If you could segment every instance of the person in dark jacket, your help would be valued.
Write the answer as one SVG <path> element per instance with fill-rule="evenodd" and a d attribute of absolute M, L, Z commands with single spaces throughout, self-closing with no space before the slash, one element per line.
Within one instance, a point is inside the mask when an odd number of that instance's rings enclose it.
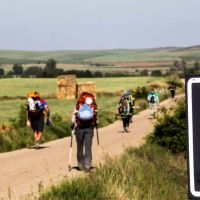
<path fill-rule="evenodd" d="M 176 84 L 172 82 L 169 86 L 168 89 L 169 90 L 171 94 L 171 95 L 172 100 L 175 96 L 176 88 Z"/>

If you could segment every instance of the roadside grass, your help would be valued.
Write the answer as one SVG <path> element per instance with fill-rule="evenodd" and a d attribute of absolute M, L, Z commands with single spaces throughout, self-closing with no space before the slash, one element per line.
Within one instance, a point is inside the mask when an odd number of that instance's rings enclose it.
<path fill-rule="evenodd" d="M 61 184 L 53 186 L 47 190 L 44 190 L 40 195 L 40 200 L 107 200 L 131 200 L 135 199 L 140 200 L 182 200 L 187 199 L 187 193 L 186 188 L 187 182 L 186 161 L 183 155 L 174 155 L 155 144 L 150 145 L 146 144 L 138 148 L 130 148 L 126 149 L 122 156 L 113 158 L 107 157 L 106 156 L 104 164 L 87 176 L 80 178 L 75 178 L 71 180 L 65 179 Z"/>

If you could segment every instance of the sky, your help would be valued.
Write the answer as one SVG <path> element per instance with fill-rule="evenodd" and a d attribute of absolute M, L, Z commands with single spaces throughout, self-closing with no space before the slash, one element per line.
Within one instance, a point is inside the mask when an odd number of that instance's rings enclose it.
<path fill-rule="evenodd" d="M 182 47 L 196 45 L 200 44 L 200 0 L 11 0 L 0 0 L 0 49 L 29 50 L 89 50 L 112 49 L 132 49 L 151 48 L 171 46 L 178 46 Z"/>

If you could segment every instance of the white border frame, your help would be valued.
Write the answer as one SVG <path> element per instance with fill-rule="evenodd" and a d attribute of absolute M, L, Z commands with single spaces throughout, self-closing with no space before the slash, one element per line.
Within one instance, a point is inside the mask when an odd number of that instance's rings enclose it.
<path fill-rule="evenodd" d="M 200 78 L 194 77 L 192 78 L 190 78 L 187 83 L 187 96 L 188 114 L 188 130 L 189 150 L 188 148 L 189 154 L 189 168 L 190 186 L 190 190 L 191 194 L 195 197 L 200 197 L 200 191 L 196 191 L 195 189 L 194 174 L 194 161 L 193 144 L 193 116 L 192 99 L 192 84 L 195 83 L 200 83 Z"/>

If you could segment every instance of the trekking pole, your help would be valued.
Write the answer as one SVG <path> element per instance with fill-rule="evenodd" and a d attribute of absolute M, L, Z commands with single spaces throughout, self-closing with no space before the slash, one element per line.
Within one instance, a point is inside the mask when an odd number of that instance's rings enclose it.
<path fill-rule="evenodd" d="M 96 125 L 96 129 L 97 139 L 97 143 L 99 146 L 99 138 L 98 129 L 98 125 Z"/>
<path fill-rule="evenodd" d="M 74 132 L 74 128 L 71 132 L 71 140 L 70 144 L 69 157 L 69 163 L 68 168 L 70 172 L 72 168 L 71 169 L 71 164 L 72 152 L 73 138 Z"/>

